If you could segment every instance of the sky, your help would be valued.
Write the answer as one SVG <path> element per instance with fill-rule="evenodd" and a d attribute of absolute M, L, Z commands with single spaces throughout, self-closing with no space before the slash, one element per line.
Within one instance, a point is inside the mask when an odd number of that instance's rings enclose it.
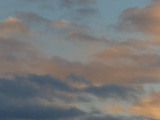
<path fill-rule="evenodd" d="M 160 45 L 160 0 L 1 0 L 0 3 L 0 119 L 3 120 L 160 120 Z"/>

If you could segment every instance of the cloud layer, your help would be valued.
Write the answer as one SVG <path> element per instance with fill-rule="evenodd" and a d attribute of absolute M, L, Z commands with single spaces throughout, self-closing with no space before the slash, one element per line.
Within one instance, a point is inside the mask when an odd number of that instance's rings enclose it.
<path fill-rule="evenodd" d="M 160 15 L 158 11 L 160 10 L 160 2 L 157 0 L 152 0 L 146 5 L 139 7 L 130 8 L 128 3 L 116 18 L 114 25 L 107 25 L 109 22 L 109 18 L 115 15 L 114 7 L 109 6 L 113 15 L 109 14 L 108 19 L 106 17 L 108 8 L 103 3 L 111 5 L 112 1 L 84 0 L 19 0 L 13 0 L 16 4 L 11 8 L 2 0 L 4 5 L 8 10 L 0 7 L 4 14 L 0 18 L 0 119 L 5 120 L 83 120 L 156 120 L 160 119 L 159 111 L 160 103 L 159 101 L 160 97 L 159 89 L 160 79 L 160 63 L 159 65 L 160 57 L 159 50 Z M 118 1 L 113 1 L 118 4 Z"/>

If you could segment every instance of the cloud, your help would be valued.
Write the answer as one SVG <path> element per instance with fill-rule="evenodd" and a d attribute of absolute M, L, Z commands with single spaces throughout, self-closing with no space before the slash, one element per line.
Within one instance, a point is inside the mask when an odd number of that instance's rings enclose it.
<path fill-rule="evenodd" d="M 145 98 L 141 100 L 136 103 L 131 107 L 129 108 L 129 112 L 134 114 L 143 115 L 147 117 L 149 117 L 155 119 L 160 119 L 159 110 L 160 112 L 160 100 L 159 102 L 160 96 L 160 92 L 156 92 L 154 93 L 153 93 L 151 97 Z"/>
<path fill-rule="evenodd" d="M 131 88 L 126 86 L 114 85 L 105 85 L 99 86 L 89 85 L 82 88 L 78 88 L 78 86 L 70 86 L 68 81 L 64 81 L 56 78 L 49 75 L 44 75 L 42 76 L 34 74 L 25 74 L 21 75 L 15 74 L 9 74 L 4 77 L 0 77 L 0 98 L 1 96 L 0 103 L 0 119 L 6 120 L 11 119 L 9 120 L 16 119 L 25 119 L 32 120 L 43 119 L 41 120 L 52 119 L 58 120 L 65 119 L 75 119 L 79 118 L 88 119 L 92 118 L 96 119 L 98 117 L 91 117 L 95 114 L 101 114 L 101 111 L 93 112 L 85 112 L 88 110 L 83 110 L 79 108 L 79 105 L 89 103 L 93 103 L 93 99 L 87 99 L 88 94 L 94 95 L 98 98 L 112 98 L 116 100 L 127 100 L 131 97 L 133 100 L 134 94 L 139 94 L 135 90 Z M 104 119 L 107 119 L 109 117 L 104 116 Z M 76 77 L 74 76 L 73 80 Z M 115 106 L 114 109 L 115 111 Z"/>
<path fill-rule="evenodd" d="M 152 42 L 139 40 L 127 41 L 110 41 L 106 38 L 100 36 L 101 30 L 96 27 L 91 28 L 89 27 L 92 23 L 86 25 L 82 22 L 74 22 L 75 18 L 79 18 L 90 19 L 89 23 L 94 20 L 90 15 L 97 15 L 98 9 L 91 5 L 96 1 L 94 0 L 56 0 L 61 3 L 61 7 L 66 8 L 56 14 L 55 17 L 60 16 L 61 12 L 75 13 L 68 16 L 70 17 L 69 21 L 64 19 L 53 21 L 44 17 L 37 13 L 29 11 L 16 11 L 15 14 L 18 17 L 9 17 L 5 20 L 0 22 L 0 99 L 0 119 L 9 120 L 17 119 L 30 120 L 65 120 L 76 119 L 91 120 L 145 120 L 160 119 L 159 112 L 159 93 L 155 93 L 150 97 L 139 101 L 131 106 L 127 112 L 122 108 L 118 106 L 108 104 L 108 108 L 105 106 L 107 102 L 118 102 L 117 104 L 125 103 L 125 107 L 131 104 L 140 98 L 143 92 L 143 85 L 151 83 L 159 83 L 160 79 L 159 70 L 160 72 L 159 63 L 160 59 L 159 50 Z M 65 40 L 78 41 L 86 41 L 88 42 L 85 47 L 95 46 L 91 49 L 97 49 L 99 44 L 103 44 L 107 46 L 103 51 L 97 52 L 94 56 L 96 59 L 83 63 L 75 61 L 71 61 L 55 56 L 46 57 L 44 53 L 37 48 L 36 48 L 35 44 L 42 43 L 48 44 L 47 40 L 53 40 L 50 36 L 60 36 Z M 159 10 L 159 2 L 154 1 L 146 7 L 142 8 L 138 8 L 128 9 L 122 12 L 120 16 L 120 20 L 117 27 L 125 30 L 131 27 L 133 31 L 142 32 L 153 35 L 157 37 L 159 32 L 158 23 L 159 15 L 154 12 Z M 47 6 L 53 1 L 49 0 L 25 0 L 25 1 L 34 5 L 32 7 L 44 5 L 45 8 Z M 86 42 L 75 44 L 57 40 L 58 45 L 63 45 L 54 53 L 62 52 L 66 47 L 63 43 L 71 45 L 74 45 L 71 50 L 78 45 L 84 45 Z M 34 34 L 29 35 L 35 27 L 42 29 L 45 27 L 50 33 Z M 99 110 L 105 108 L 110 109 L 109 114 L 114 114 L 114 116 L 104 114 L 104 112 Z M 65 54 L 65 57 L 76 57 L 80 55 L 73 56 L 72 52 L 66 51 L 70 54 Z M 44 47 L 52 53 L 51 49 L 55 50 L 57 48 L 48 48 Z M 117 113 L 124 113 L 127 117 L 118 115 Z M 95 100 L 99 99 L 104 101 L 103 102 Z M 34 41 L 29 40 L 34 37 Z M 133 113 L 137 115 L 132 117 Z M 148 108 L 151 112 L 147 112 Z M 42 40 L 45 36 L 46 39 Z M 96 42 L 102 42 L 97 44 Z"/>
<path fill-rule="evenodd" d="M 64 81 L 56 78 L 49 75 L 44 75 L 42 76 L 34 74 L 25 74 L 21 75 L 15 74 L 6 75 L 8 76 L 2 77 L 0 79 L 0 98 L 1 96 L 0 103 L 0 118 L 6 120 L 11 119 L 25 119 L 32 120 L 43 119 L 41 120 L 50 119 L 60 120 L 63 119 L 69 119 L 72 117 L 73 120 L 80 117 L 85 118 L 87 113 L 86 112 L 81 110 L 78 105 L 74 105 L 77 103 L 81 104 L 85 102 L 85 103 L 89 103 L 94 101 L 91 99 L 87 100 L 87 95 L 85 96 L 86 93 L 95 95 L 99 98 L 100 97 L 104 98 L 105 97 L 110 98 L 115 97 L 119 99 L 117 100 L 123 99 L 123 100 L 127 99 L 128 96 L 133 95 L 132 92 L 133 92 L 137 93 L 131 88 L 123 86 L 115 85 L 105 85 L 97 87 L 98 86 L 90 85 L 86 86 L 82 88 L 78 88 L 78 86 L 70 86 L 68 82 L 69 81 Z M 96 114 L 91 112 L 92 113 L 88 113 L 89 116 Z M 73 80 L 76 77 L 74 76 Z M 99 110 L 99 114 L 101 113 Z"/>
<path fill-rule="evenodd" d="M 26 75 L 17 75 L 13 74 L 10 78 L 8 76 L 3 78 L 0 78 L 0 98 L 1 96 L 0 103 L 0 119 L 6 120 L 11 119 L 9 120 L 18 119 L 22 119 L 35 120 L 40 119 L 44 120 L 49 119 L 53 119 L 58 120 L 71 118 L 78 117 L 86 114 L 82 111 L 75 107 L 70 104 L 68 107 L 66 102 L 65 107 L 61 101 L 65 101 L 65 99 L 67 99 L 67 94 L 63 94 L 58 91 L 70 92 L 68 93 L 76 92 L 76 89 L 71 87 L 66 83 L 58 79 L 52 77 L 48 75 L 43 76 L 33 75 L 34 74 Z M 69 97 L 68 95 L 68 98 L 71 98 L 71 96 Z"/>
<path fill-rule="evenodd" d="M 75 88 L 73 88 L 63 81 L 60 80 L 52 77 L 50 75 L 40 76 L 36 75 L 32 74 L 34 75 L 29 75 L 27 79 L 28 79 L 35 83 L 40 85 L 41 87 L 41 85 L 44 86 L 42 85 L 46 86 L 50 87 L 49 86 L 53 89 L 54 89 L 67 92 L 75 92 L 79 90 Z"/>
<path fill-rule="evenodd" d="M 70 80 L 71 84 L 75 85 L 79 87 L 82 85 L 83 86 L 87 86 L 92 85 L 92 82 L 88 80 L 87 81 L 85 77 L 77 76 L 73 73 L 70 74 L 66 77 Z"/>
<path fill-rule="evenodd" d="M 56 21 L 54 25 L 58 27 L 63 27 L 69 24 L 74 25 L 72 26 L 77 25 L 73 23 L 65 20 L 60 20 L 62 21 Z"/>
<path fill-rule="evenodd" d="M 53 92 L 52 94 L 57 92 L 55 91 L 60 91 L 69 92 L 71 93 L 78 92 L 78 89 L 72 87 L 65 82 L 62 81 L 58 79 L 52 77 L 48 75 L 43 76 L 39 76 L 34 74 L 30 74 L 26 76 L 15 75 L 14 74 L 12 79 L 6 78 L 1 78 L 0 84 L 1 82 L 1 86 L 0 91 L 1 89 L 1 95 L 7 96 L 11 98 L 13 97 L 18 98 L 29 98 L 29 99 L 33 97 L 44 96 L 49 95 L 48 90 L 49 92 L 49 90 Z"/>
<path fill-rule="evenodd" d="M 0 83 L 1 85 L 0 86 L 1 96 L 7 96 L 11 99 L 12 98 L 26 98 L 24 99 L 31 97 L 29 98 L 35 97 L 35 96 L 37 93 L 38 92 L 36 88 L 34 88 L 34 86 L 29 84 L 29 83 L 19 80 L 10 80 L 3 78 L 0 79 L 1 80 Z"/>
<path fill-rule="evenodd" d="M 1 89 L 0 87 L 1 92 L 0 93 L 6 96 L 11 97 L 26 97 L 30 98 L 31 96 L 38 97 L 39 95 L 42 96 L 40 97 L 49 95 L 49 91 L 52 91 L 52 94 L 56 93 L 60 94 L 60 90 L 61 92 L 62 93 L 74 93 L 78 94 L 83 93 L 87 93 L 92 94 L 98 97 L 103 98 L 116 98 L 126 100 L 129 98 L 134 98 L 138 97 L 135 95 L 141 93 L 131 87 L 124 86 L 113 84 L 109 84 L 98 86 L 93 85 L 91 82 L 84 79 L 80 79 L 80 77 L 78 77 L 72 74 L 73 75 L 69 75 L 73 82 L 74 81 L 82 82 L 86 84 L 87 85 L 79 89 L 79 86 L 71 86 L 72 84 L 70 85 L 69 81 L 66 81 L 55 78 L 49 75 L 44 75 L 42 76 L 33 74 L 29 74 L 26 76 L 18 75 L 14 75 L 13 74 L 12 79 L 8 78 L 1 78 L 0 84 L 1 82 Z M 65 94 L 61 94 L 64 95 L 66 95 Z M 6 87 L 7 85 L 7 89 Z"/>
<path fill-rule="evenodd" d="M 74 107 L 78 110 L 83 111 L 83 113 L 90 111 L 90 108 L 84 109 L 80 107 L 81 105 L 86 104 L 94 103 L 95 102 L 93 98 L 92 95 L 96 96 L 94 98 L 101 99 L 101 98 L 110 99 L 117 101 L 124 100 L 126 101 L 131 100 L 135 100 L 135 96 L 139 94 L 140 93 L 135 90 L 131 88 L 133 87 L 120 86 L 122 87 L 118 89 L 119 85 L 111 85 L 99 86 L 99 87 L 92 85 L 87 85 L 82 87 L 76 86 L 71 85 L 67 80 L 61 80 L 49 75 L 43 75 L 43 76 L 32 74 L 26 74 L 22 75 L 14 74 L 8 74 L 4 77 L 0 77 L 0 98 L 1 96 L 0 103 L 0 111 L 5 112 L 2 110 L 6 110 L 8 117 L 14 118 L 14 115 L 20 114 L 21 113 L 25 115 L 26 113 L 22 113 L 24 112 L 29 112 L 28 108 L 29 109 L 32 109 L 31 105 L 32 106 L 42 107 L 42 110 L 37 109 L 35 112 L 43 112 L 43 108 L 45 111 L 47 108 L 53 110 L 50 108 L 59 108 L 67 110 Z M 13 110 L 18 109 L 11 116 L 10 112 Z M 90 114 L 98 114 L 91 111 Z M 34 117 L 39 117 L 36 113 Z M 26 109 L 28 110 L 26 111 L 24 110 Z M 100 115 L 101 111 L 99 111 Z M 43 119 L 47 119 L 47 117 Z M 1 116 L 2 117 L 6 115 Z"/>
<path fill-rule="evenodd" d="M 0 32 L 3 33 L 8 33 L 9 32 L 19 34 L 29 34 L 30 32 L 28 28 L 27 30 L 27 27 L 25 23 L 19 19 L 15 17 L 8 17 L 8 19 L 3 20 L 5 21 L 0 21 Z"/>
<path fill-rule="evenodd" d="M 27 50 L 29 47 L 25 50 L 22 50 L 26 48 L 25 47 L 20 51 L 15 51 L 15 53 L 22 53 L 22 55 L 18 54 L 20 55 L 15 54 L 14 59 L 10 59 L 13 58 L 14 49 L 5 54 L 9 56 L 7 57 L 1 56 L 1 63 L 3 63 L 4 64 L 0 64 L 1 69 L 1 73 L 7 72 L 20 73 L 28 73 L 42 75 L 49 74 L 61 79 L 65 79 L 70 73 L 74 73 L 77 76 L 82 76 L 91 81 L 95 84 L 101 85 L 102 84 L 109 83 L 128 84 L 141 83 L 139 84 L 148 83 L 155 83 L 159 82 L 159 60 L 159 56 L 152 54 L 148 56 L 149 55 L 140 55 L 136 57 L 134 62 L 129 63 L 125 64 L 109 64 L 98 62 L 91 62 L 84 64 L 83 64 L 79 62 L 70 62 L 64 59 L 58 57 L 54 57 L 50 59 L 45 59 L 42 54 L 40 57 L 39 52 L 34 51 L 34 50 L 31 46 L 34 52 L 32 54 L 31 49 Z M 152 58 L 156 58 L 157 59 L 152 59 Z M 4 52 L 5 53 L 0 53 L 2 54 L 6 53 Z"/>
<path fill-rule="evenodd" d="M 100 61 L 85 63 L 87 64 L 83 64 L 79 62 L 70 62 L 64 59 L 56 57 L 49 59 L 45 58 L 41 51 L 37 50 L 34 45 L 33 45 L 28 42 L 14 38 L 10 37 L 2 36 L 0 38 L 1 46 L 0 59 L 2 64 L 0 64 L 1 69 L 0 72 L 2 73 L 7 72 L 24 73 L 28 73 L 42 75 L 49 74 L 61 79 L 65 79 L 68 74 L 73 73 L 77 76 L 84 76 L 88 80 L 92 81 L 95 84 L 114 83 L 118 84 L 139 83 L 159 83 L 159 61 L 160 59 L 159 54 L 152 52 L 144 51 L 150 47 L 147 46 L 144 50 L 143 42 L 128 42 L 117 43 L 113 42 L 113 44 L 109 43 L 111 45 L 105 50 L 96 54 L 97 59 L 105 61 L 104 63 Z M 92 32 L 90 34 L 90 28 L 82 24 L 61 20 L 63 21 L 55 21 L 52 25 L 52 27 L 56 28 L 59 33 L 63 32 L 64 38 L 68 35 L 70 35 L 68 39 L 72 40 L 76 40 L 83 41 L 81 40 L 90 41 L 103 41 L 107 39 L 103 38 L 98 38 L 93 35 Z M 15 18 L 11 18 L 4 21 L 14 22 L 18 22 L 22 20 Z M 127 59 L 129 62 L 124 61 L 119 63 L 114 62 L 110 64 L 109 60 L 119 61 L 120 59 L 122 60 Z M 41 22 L 45 22 L 46 20 L 42 18 Z M 140 43 L 140 45 L 137 44 Z M 29 15 L 30 17 L 30 12 Z"/>
<path fill-rule="evenodd" d="M 152 41 L 138 40 L 131 39 L 132 41 L 127 40 L 129 41 L 115 42 L 110 42 L 110 43 L 107 48 L 101 51 L 100 51 L 93 55 L 93 60 L 96 61 L 106 64 L 107 64 L 108 68 L 110 65 L 110 70 L 114 68 L 114 67 L 117 68 L 113 70 L 116 76 L 121 74 L 120 70 L 121 71 L 123 71 L 123 76 L 125 73 L 125 76 L 122 81 L 125 81 L 126 77 L 130 77 L 132 78 L 128 78 L 128 82 L 131 81 L 134 83 L 151 83 L 151 82 L 155 83 L 159 82 L 159 75 L 153 73 L 151 76 L 151 72 L 156 68 L 157 68 L 157 73 L 159 70 L 159 61 L 160 57 L 157 50 L 155 49 L 158 49 L 158 45 L 156 48 L 156 46 L 152 44 Z M 119 72 L 117 72 L 115 71 L 119 69 Z M 151 71 L 148 69 L 153 69 L 151 70 Z M 125 72 L 122 70 L 126 70 Z M 136 73 L 138 71 L 140 72 L 138 73 Z M 143 73 L 141 74 L 140 75 L 139 73 Z M 134 74 L 134 75 L 132 74 L 133 72 Z M 105 75 L 104 73 L 103 77 Z M 120 69 L 118 68 L 121 67 Z M 147 74 L 144 73 L 149 73 Z M 119 79 L 121 78 L 120 76 Z"/>
<path fill-rule="evenodd" d="M 0 113 L 0 118 L 4 120 L 8 120 L 8 119 L 12 120 L 17 119 L 22 119 L 35 120 L 42 119 L 40 120 L 52 119 L 56 120 L 67 119 L 71 119 L 69 118 L 75 119 L 73 118 L 81 116 L 85 114 L 84 112 L 76 108 L 60 108 L 55 106 L 49 107 L 38 105 L 40 106 L 36 105 L 27 105 L 23 106 L 20 107 L 18 106 L 13 106 L 7 107 L 7 106 L 3 108 L 1 106 Z"/>
<path fill-rule="evenodd" d="M 160 2 L 156 0 L 153 0 L 149 5 L 143 8 L 130 8 L 123 11 L 119 17 L 120 19 L 118 25 L 118 29 L 121 30 L 131 31 L 133 30 L 142 32 L 153 35 L 157 38 L 159 38 L 160 26 L 160 16 L 158 12 L 156 12 L 160 10 Z"/>
<path fill-rule="evenodd" d="M 131 98 L 132 99 L 137 99 L 137 98 L 136 94 L 140 94 L 139 93 L 137 90 L 130 87 L 124 86 L 113 84 L 105 84 L 107 85 L 97 86 L 99 87 L 95 86 L 89 86 L 86 88 L 84 88 L 84 90 L 85 92 L 93 94 L 98 97 L 103 98 L 111 98 L 118 99 L 127 100 Z"/>
<path fill-rule="evenodd" d="M 12 61 L 19 59 L 36 56 L 36 49 L 28 42 L 19 40 L 15 38 L 4 36 L 0 36 L 0 50 L 4 52 L 0 52 L 0 59 L 3 60 L 3 59 L 9 61 L 7 62 L 14 60 Z"/>
<path fill-rule="evenodd" d="M 112 113 L 123 113 L 125 110 L 123 108 L 116 105 L 107 105 L 107 108 L 110 110 L 107 112 Z"/>
<path fill-rule="evenodd" d="M 131 58 L 134 53 L 128 46 L 118 45 L 113 46 L 109 47 L 104 50 L 97 53 L 96 53 L 94 57 L 96 58 L 94 59 L 99 59 L 105 61 L 114 60 L 125 59 L 129 58 L 127 59 Z"/>

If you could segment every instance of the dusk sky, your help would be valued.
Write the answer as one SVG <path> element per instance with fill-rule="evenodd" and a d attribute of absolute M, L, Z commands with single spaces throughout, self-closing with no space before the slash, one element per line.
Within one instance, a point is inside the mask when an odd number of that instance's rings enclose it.
<path fill-rule="evenodd" d="M 0 0 L 0 120 L 160 120 L 160 0 Z"/>

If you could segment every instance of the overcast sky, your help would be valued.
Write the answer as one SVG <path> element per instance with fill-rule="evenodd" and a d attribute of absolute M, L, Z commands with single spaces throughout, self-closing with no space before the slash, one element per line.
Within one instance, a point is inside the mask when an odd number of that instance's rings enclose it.
<path fill-rule="evenodd" d="M 159 120 L 160 118 L 160 43 L 160 0 L 0 0 L 0 119 L 3 120 Z"/>

